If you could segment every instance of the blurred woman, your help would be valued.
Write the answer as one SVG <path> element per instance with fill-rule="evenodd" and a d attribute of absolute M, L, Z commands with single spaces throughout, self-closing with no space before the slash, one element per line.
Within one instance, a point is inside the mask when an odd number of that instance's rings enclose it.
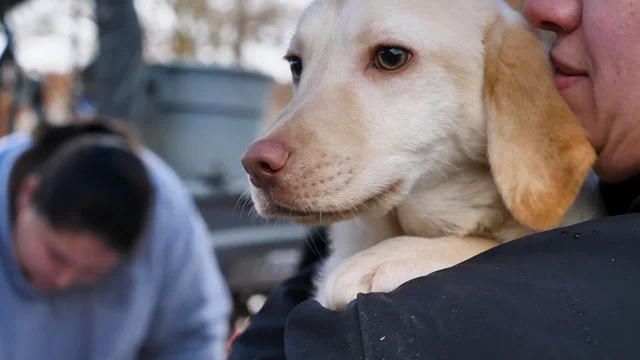
<path fill-rule="evenodd" d="M 0 140 L 0 298 L 0 359 L 166 359 L 211 359 L 222 358 L 230 304 L 227 291 L 214 256 L 207 228 L 187 192 L 174 172 L 155 155 L 139 146 L 129 134 L 108 120 L 96 119 L 91 121 L 58 127 L 44 127 L 29 135 L 15 133 Z"/>

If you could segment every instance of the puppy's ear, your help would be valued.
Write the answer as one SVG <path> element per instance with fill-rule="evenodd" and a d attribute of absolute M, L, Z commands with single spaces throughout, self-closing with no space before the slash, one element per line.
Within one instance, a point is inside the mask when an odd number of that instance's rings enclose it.
<path fill-rule="evenodd" d="M 531 30 L 517 14 L 508 14 L 509 20 L 500 19 L 486 28 L 485 41 L 486 50 L 484 88 L 485 113 L 487 117 L 488 154 L 494 178 L 504 202 L 517 221 L 535 230 L 545 230 L 557 225 L 575 199 L 596 157 L 583 129 L 575 116 L 560 96 L 555 88 L 552 69 L 541 43 Z"/>

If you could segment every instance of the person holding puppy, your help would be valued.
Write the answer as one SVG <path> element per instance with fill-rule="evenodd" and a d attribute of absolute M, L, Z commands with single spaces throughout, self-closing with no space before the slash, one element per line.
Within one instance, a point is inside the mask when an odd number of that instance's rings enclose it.
<path fill-rule="evenodd" d="M 145 150 L 113 122 L 103 119 L 56 127 L 42 127 L 31 136 L 17 132 L 0 140 L 0 316 L 0 358 L 29 360 L 144 359 L 160 359 L 209 360 L 222 358 L 227 332 L 227 317 L 230 310 L 229 296 L 212 251 L 207 228 L 192 202 L 188 193 L 170 168 L 151 152 Z"/>
<path fill-rule="evenodd" d="M 344 310 L 331 311 L 310 300 L 300 299 L 301 284 L 311 284 L 312 272 L 306 270 L 277 289 L 243 335 L 238 337 L 232 349 L 230 359 L 370 359 L 575 359 L 640 359 L 640 345 L 635 335 L 640 313 L 636 310 L 640 295 L 637 285 L 640 275 L 640 102 L 640 0 L 524 0 L 523 14 L 533 26 L 556 33 L 557 39 L 550 52 L 552 62 L 557 69 L 555 80 L 557 89 L 585 128 L 598 157 L 595 169 L 601 180 L 602 195 L 610 215 L 606 218 L 535 234 L 493 248 L 459 265 L 410 281 L 391 293 L 362 294 Z M 273 331 L 282 335 L 278 342 L 264 344 L 261 335 Z"/>

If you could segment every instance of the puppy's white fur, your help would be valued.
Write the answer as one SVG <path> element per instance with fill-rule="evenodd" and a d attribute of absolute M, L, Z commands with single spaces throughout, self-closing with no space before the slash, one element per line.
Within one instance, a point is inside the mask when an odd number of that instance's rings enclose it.
<path fill-rule="evenodd" d="M 278 171 L 275 185 L 267 189 L 250 189 L 255 206 L 262 217 L 285 217 L 302 224 L 331 224 L 332 251 L 318 280 L 317 300 L 333 308 L 345 305 L 361 291 L 391 290 L 405 281 L 457 263 L 491 247 L 537 231 L 572 224 L 604 215 L 594 180 L 584 181 L 596 156 L 578 122 L 554 89 L 551 69 L 541 45 L 520 14 L 499 0 L 321 0 L 313 2 L 301 16 L 289 53 L 300 57 L 303 65 L 301 80 L 295 87 L 293 99 L 260 138 L 281 141 L 290 153 L 285 166 Z M 376 48 L 384 44 L 407 48 L 413 56 L 402 69 L 387 73 L 371 65 Z"/>

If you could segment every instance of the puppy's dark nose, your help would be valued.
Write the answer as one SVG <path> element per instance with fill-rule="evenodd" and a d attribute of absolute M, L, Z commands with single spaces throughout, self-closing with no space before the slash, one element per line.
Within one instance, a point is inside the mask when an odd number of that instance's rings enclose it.
<path fill-rule="evenodd" d="M 249 176 L 251 183 L 258 188 L 264 188 L 273 185 L 276 178 L 277 171 L 284 167 L 289 155 L 283 144 L 277 141 L 265 139 L 256 142 L 249 146 L 244 153 L 241 160 L 243 166 Z"/>

